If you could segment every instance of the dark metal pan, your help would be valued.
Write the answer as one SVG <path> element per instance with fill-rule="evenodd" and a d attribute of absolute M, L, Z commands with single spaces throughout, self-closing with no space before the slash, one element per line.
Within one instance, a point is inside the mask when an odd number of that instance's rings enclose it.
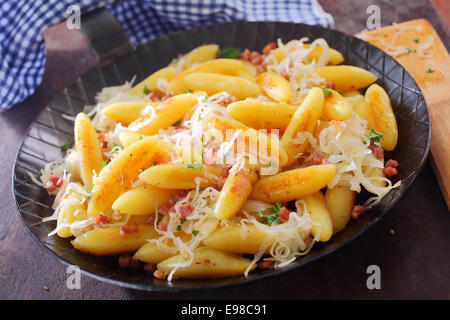
<path fill-rule="evenodd" d="M 390 211 L 408 189 L 423 166 L 428 154 L 431 136 L 431 126 L 427 107 L 420 89 L 409 73 L 392 58 L 375 47 L 355 37 L 333 30 L 302 24 L 270 22 L 237 22 L 200 27 L 167 35 L 134 48 L 116 22 L 105 10 L 89 13 L 84 20 L 83 30 L 99 57 L 99 65 L 87 72 L 56 96 L 30 127 L 18 151 L 13 174 L 13 191 L 20 217 L 33 237 L 62 262 L 69 265 L 78 265 L 84 273 L 97 279 L 121 286 L 148 291 L 189 291 L 243 284 L 278 275 L 300 267 L 333 252 L 360 235 Z M 69 239 L 62 239 L 56 236 L 50 237 L 46 235 L 56 227 L 54 222 L 41 223 L 41 219 L 52 214 L 51 206 L 53 199 L 46 191 L 31 182 L 26 172 L 37 173 L 47 162 L 63 156 L 60 146 L 68 140 L 73 142 L 73 123 L 63 118 L 63 114 L 74 116 L 86 105 L 95 103 L 94 95 L 106 86 L 119 85 L 136 75 L 138 82 L 154 71 L 166 65 L 175 57 L 205 43 L 218 43 L 221 47 L 228 46 L 246 48 L 260 51 L 269 41 L 298 39 L 305 36 L 311 39 L 324 38 L 331 46 L 344 54 L 347 64 L 358 66 L 373 72 L 378 78 L 378 82 L 389 94 L 399 127 L 399 142 L 397 148 L 386 156 L 396 159 L 400 163 L 399 176 L 403 182 L 400 188 L 392 191 L 376 206 L 366 212 L 360 219 L 353 221 L 341 232 L 337 234 L 328 243 L 316 245 L 310 253 L 284 268 L 252 272 L 248 277 L 241 276 L 219 279 L 197 280 L 184 280 L 176 279 L 171 282 L 155 279 L 141 270 L 130 271 L 119 269 L 116 257 L 97 257 L 77 251 L 72 246 Z"/>

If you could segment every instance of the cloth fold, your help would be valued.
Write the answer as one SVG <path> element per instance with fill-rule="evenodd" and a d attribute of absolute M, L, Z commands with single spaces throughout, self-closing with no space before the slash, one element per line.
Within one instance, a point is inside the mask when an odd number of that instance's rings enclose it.
<path fill-rule="evenodd" d="M 82 13 L 106 6 L 119 22 L 131 40 L 136 46 L 165 34 L 198 26 L 242 20 L 253 21 L 277 21 L 301 23 L 333 27 L 334 23 L 332 16 L 324 11 L 316 0 L 169 0 L 84 0 L 80 1 L 66 0 L 3 0 L 0 5 L 0 110 L 9 108 L 25 99 L 33 93 L 42 80 L 45 68 L 46 54 L 43 33 L 45 29 L 66 19 L 66 12 L 70 6 L 77 5 Z"/>

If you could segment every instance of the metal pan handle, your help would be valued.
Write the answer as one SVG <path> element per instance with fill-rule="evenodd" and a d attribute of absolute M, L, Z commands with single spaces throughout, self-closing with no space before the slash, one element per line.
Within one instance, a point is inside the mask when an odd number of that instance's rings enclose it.
<path fill-rule="evenodd" d="M 84 14 L 81 18 L 81 31 L 92 48 L 97 57 L 99 66 L 103 66 L 111 64 L 118 58 L 129 54 L 133 52 L 134 48 L 125 32 L 119 23 L 111 13 L 105 8 L 100 8 Z"/>

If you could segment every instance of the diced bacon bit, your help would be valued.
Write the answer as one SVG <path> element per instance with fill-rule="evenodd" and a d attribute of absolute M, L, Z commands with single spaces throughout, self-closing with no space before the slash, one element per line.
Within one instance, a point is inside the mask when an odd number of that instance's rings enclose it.
<path fill-rule="evenodd" d="M 226 106 L 231 103 L 235 101 L 234 100 L 233 97 L 227 97 L 227 98 L 218 102 L 218 104 L 222 106 Z"/>
<path fill-rule="evenodd" d="M 153 273 L 153 276 L 157 279 L 165 279 L 167 275 L 163 271 L 157 270 L 156 269 Z"/>
<path fill-rule="evenodd" d="M 355 207 L 354 205 L 351 215 L 351 217 L 356 220 L 357 218 L 358 220 L 359 216 L 365 212 L 365 208 L 364 206 L 356 205 Z"/>
<path fill-rule="evenodd" d="M 162 207 L 158 209 L 158 213 L 162 215 L 167 215 L 169 212 L 170 208 L 166 205 L 162 206 Z"/>
<path fill-rule="evenodd" d="M 214 149 L 210 149 L 207 156 L 203 157 L 203 163 L 207 165 L 210 165 L 215 163 L 216 161 L 215 151 Z"/>
<path fill-rule="evenodd" d="M 282 220 L 287 221 L 289 220 L 290 211 L 285 207 L 283 206 L 279 211 L 279 216 Z"/>
<path fill-rule="evenodd" d="M 369 148 L 372 152 L 375 157 L 375 158 L 380 160 L 384 159 L 384 151 L 382 147 L 376 144 L 372 143 L 369 147 Z"/>
<path fill-rule="evenodd" d="M 332 126 L 336 131 L 340 126 L 342 121 L 340 120 L 333 120 L 332 122 Z"/>
<path fill-rule="evenodd" d="M 106 149 L 107 147 L 108 149 L 108 142 L 106 141 L 102 141 L 101 144 L 102 148 Z"/>
<path fill-rule="evenodd" d="M 264 63 L 262 63 L 256 67 L 256 71 L 258 74 L 266 71 L 267 69 L 267 65 Z"/>
<path fill-rule="evenodd" d="M 184 198 L 185 198 L 188 193 L 188 191 L 186 190 L 179 190 L 178 192 L 170 197 L 168 201 L 169 206 L 168 209 L 174 205 L 175 205 L 175 203 Z"/>
<path fill-rule="evenodd" d="M 152 91 L 148 96 L 148 99 L 151 101 L 157 101 L 158 99 L 158 98 L 155 92 Z"/>
<path fill-rule="evenodd" d="M 158 230 L 163 231 L 163 232 L 167 231 L 167 224 L 159 224 L 158 226 Z"/>
<path fill-rule="evenodd" d="M 387 167 L 383 169 L 383 172 L 385 176 L 389 178 L 398 174 L 398 170 L 395 168 L 391 167 Z"/>
<path fill-rule="evenodd" d="M 264 60 L 262 56 L 259 52 L 255 51 L 254 50 L 251 54 L 250 59 L 251 63 L 255 65 L 260 65 Z"/>
<path fill-rule="evenodd" d="M 221 191 L 222 188 L 226 180 L 226 177 L 223 176 L 219 178 L 216 185 L 214 185 L 214 188 L 219 191 Z"/>
<path fill-rule="evenodd" d="M 61 187 L 64 181 L 64 179 L 55 175 L 50 175 L 49 174 L 48 179 L 46 186 L 46 190 L 49 192 L 52 192 L 56 190 L 57 188 Z"/>
<path fill-rule="evenodd" d="M 204 259 L 203 262 L 204 265 L 209 265 L 211 262 L 212 261 L 208 259 Z"/>
<path fill-rule="evenodd" d="M 120 268 L 124 268 L 126 269 L 130 267 L 131 262 L 131 258 L 129 254 L 124 254 L 119 257 L 119 266 Z"/>
<path fill-rule="evenodd" d="M 109 223 L 110 221 L 109 217 L 105 216 L 101 214 L 95 219 L 95 224 L 98 226 L 103 226 Z"/>
<path fill-rule="evenodd" d="M 312 165 L 313 165 L 329 164 L 330 162 L 326 159 L 325 159 L 324 155 L 320 152 L 316 152 L 312 160 Z"/>
<path fill-rule="evenodd" d="M 220 178 L 218 179 L 217 183 L 213 186 L 216 190 L 221 191 L 222 188 L 226 180 L 230 173 L 231 167 L 224 167 L 222 170 L 222 174 Z"/>
<path fill-rule="evenodd" d="M 178 211 L 180 215 L 181 218 L 184 218 L 192 213 L 195 208 L 190 202 L 186 202 L 188 203 L 180 204 L 182 205 L 178 206 Z"/>
<path fill-rule="evenodd" d="M 396 160 L 390 159 L 385 163 L 385 168 L 389 168 L 389 167 L 393 168 L 397 168 L 398 166 L 398 162 Z"/>
<path fill-rule="evenodd" d="M 149 215 L 145 221 L 146 224 L 150 224 L 153 225 L 155 220 L 155 215 L 151 214 L 153 215 Z"/>
<path fill-rule="evenodd" d="M 274 261 L 270 260 L 265 260 L 261 261 L 258 265 L 258 267 L 261 269 L 267 269 L 272 267 L 274 263 Z"/>
<path fill-rule="evenodd" d="M 174 96 L 173 95 L 172 93 L 167 93 L 166 95 L 162 96 L 161 100 L 163 101 L 168 99 Z"/>
<path fill-rule="evenodd" d="M 229 176 L 231 167 L 224 167 L 222 170 L 222 175 L 223 177 L 227 177 Z"/>
<path fill-rule="evenodd" d="M 147 263 L 146 265 L 145 263 L 144 270 L 145 271 L 148 273 L 152 273 L 151 274 L 155 271 L 156 267 L 155 264 L 150 263 Z"/>
<path fill-rule="evenodd" d="M 269 55 L 271 51 L 277 47 L 277 44 L 275 42 L 271 42 L 269 43 L 264 47 L 263 51 L 262 51 L 265 56 Z"/>
<path fill-rule="evenodd" d="M 280 72 L 280 74 L 281 76 L 287 79 L 289 76 L 288 72 L 284 69 Z"/>
<path fill-rule="evenodd" d="M 139 231 L 139 226 L 135 223 L 132 227 L 125 225 L 120 227 L 120 234 L 122 235 L 126 235 L 131 233 L 135 233 Z"/>
<path fill-rule="evenodd" d="M 325 82 L 325 86 L 330 89 L 335 89 L 335 83 L 333 82 Z"/>
<path fill-rule="evenodd" d="M 247 49 L 245 49 L 239 56 L 238 58 L 240 59 L 249 61 L 250 60 L 251 52 Z"/>
<path fill-rule="evenodd" d="M 175 126 L 174 128 L 173 126 L 172 132 L 175 133 L 182 131 L 184 129 L 183 126 Z"/>

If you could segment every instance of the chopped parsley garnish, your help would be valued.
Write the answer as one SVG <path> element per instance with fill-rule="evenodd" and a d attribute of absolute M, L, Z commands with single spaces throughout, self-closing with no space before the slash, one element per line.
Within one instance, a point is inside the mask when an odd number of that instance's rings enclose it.
<path fill-rule="evenodd" d="M 222 49 L 222 57 L 225 58 L 236 59 L 242 52 L 242 50 L 238 48 L 226 47 Z"/>
<path fill-rule="evenodd" d="M 92 196 L 90 195 L 86 196 L 85 199 L 89 201 L 90 200 Z"/>
<path fill-rule="evenodd" d="M 192 90 L 188 88 L 189 89 L 186 89 L 180 92 L 181 93 L 192 93 L 193 91 Z"/>
<path fill-rule="evenodd" d="M 372 127 L 369 132 L 367 136 L 367 138 L 371 143 L 378 142 L 382 139 L 385 134 L 383 133 L 379 133 L 376 131 L 375 131 L 373 127 Z"/>
<path fill-rule="evenodd" d="M 182 229 L 181 225 L 177 225 L 176 229 L 177 231 L 181 231 Z"/>
<path fill-rule="evenodd" d="M 67 141 L 61 146 L 61 150 L 64 151 L 68 151 L 66 150 L 70 149 L 70 145 L 69 141 Z"/>
<path fill-rule="evenodd" d="M 258 211 L 257 216 L 259 217 L 266 222 L 269 226 L 278 218 L 279 212 L 281 208 L 281 204 L 279 203 L 278 203 L 268 210 L 272 213 L 270 214 L 264 214 L 260 211 Z"/>
<path fill-rule="evenodd" d="M 99 129 L 95 129 L 96 131 L 96 133 L 100 133 L 103 132 Z"/>
<path fill-rule="evenodd" d="M 151 93 L 152 91 L 148 88 L 147 87 L 145 84 L 143 91 L 144 95 L 145 93 L 146 95 Z"/>
<path fill-rule="evenodd" d="M 118 152 L 120 148 L 118 144 L 114 143 L 113 144 L 113 149 L 110 151 L 113 153 L 117 152 L 117 150 Z"/>
<path fill-rule="evenodd" d="M 407 52 L 409 53 L 412 52 L 416 52 L 416 49 L 407 48 Z"/>
<path fill-rule="evenodd" d="M 343 95 L 343 91 L 339 90 L 335 90 L 341 95 Z"/>
<path fill-rule="evenodd" d="M 324 97 L 332 96 L 332 92 L 326 88 L 321 88 L 323 89 Z"/>
<path fill-rule="evenodd" d="M 152 164 L 153 166 L 154 164 L 154 166 L 158 164 L 158 162 L 157 161 L 153 161 Z"/>
<path fill-rule="evenodd" d="M 419 43 L 420 41 L 420 40 L 416 38 L 417 39 L 414 39 L 415 44 L 416 43 Z"/>
<path fill-rule="evenodd" d="M 138 140 L 142 140 L 144 138 L 141 136 L 140 135 Z"/>
<path fill-rule="evenodd" d="M 383 34 L 384 37 L 388 37 L 388 34 L 386 33 Z"/>
<path fill-rule="evenodd" d="M 181 125 L 181 120 L 179 120 L 172 125 L 172 126 L 176 126 L 174 127 L 179 126 Z"/>
<path fill-rule="evenodd" d="M 201 165 L 196 164 L 191 163 L 187 164 L 188 169 L 189 168 L 197 169 L 201 169 L 204 167 Z"/>
<path fill-rule="evenodd" d="M 434 71 L 431 67 L 427 69 L 426 72 L 429 73 L 433 73 Z"/>
<path fill-rule="evenodd" d="M 108 163 L 108 162 L 104 160 L 102 161 L 102 165 L 101 169 L 103 169 Z"/>
<path fill-rule="evenodd" d="M 206 189 L 204 187 L 200 186 L 199 189 L 199 191 L 203 191 Z"/>
<path fill-rule="evenodd" d="M 184 218 L 180 218 L 180 224 L 182 224 L 186 222 L 187 220 L 187 219 L 183 217 Z"/>
<path fill-rule="evenodd" d="M 192 233 L 195 237 L 199 232 L 199 230 L 192 230 Z"/>

